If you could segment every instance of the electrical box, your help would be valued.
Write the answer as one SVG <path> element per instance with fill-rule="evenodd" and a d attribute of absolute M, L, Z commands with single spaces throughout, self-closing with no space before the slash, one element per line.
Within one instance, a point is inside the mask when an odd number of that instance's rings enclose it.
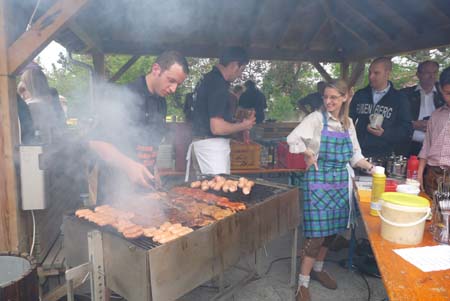
<path fill-rule="evenodd" d="M 46 171 L 42 168 L 41 159 L 43 151 L 43 145 L 22 145 L 20 148 L 20 170 L 22 205 L 22 210 L 39 210 L 46 209 L 48 197 L 47 198 Z"/>

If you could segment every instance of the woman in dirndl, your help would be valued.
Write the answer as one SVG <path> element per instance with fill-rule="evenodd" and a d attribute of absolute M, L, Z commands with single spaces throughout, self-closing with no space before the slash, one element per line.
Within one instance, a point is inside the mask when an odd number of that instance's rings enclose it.
<path fill-rule="evenodd" d="M 287 139 L 291 153 L 300 153 L 304 154 L 307 170 L 300 185 L 304 193 L 304 233 L 305 241 L 303 245 L 301 265 L 297 295 L 297 301 L 310 300 L 309 283 L 310 277 L 318 281 L 328 289 L 337 289 L 336 280 L 323 269 L 324 262 L 329 246 L 339 232 L 343 231 L 349 226 L 352 206 L 352 181 L 349 175 L 352 171 L 351 165 L 372 171 L 374 166 L 365 159 L 361 152 L 353 122 L 348 116 L 350 98 L 348 85 L 342 80 L 327 82 L 323 97 L 323 106 L 318 110 L 308 115 L 289 135 Z"/>

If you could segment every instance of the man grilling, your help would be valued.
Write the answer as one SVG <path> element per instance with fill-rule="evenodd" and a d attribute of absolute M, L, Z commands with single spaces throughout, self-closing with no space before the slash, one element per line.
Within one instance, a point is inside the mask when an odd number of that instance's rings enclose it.
<path fill-rule="evenodd" d="M 193 156 L 197 163 L 201 173 L 206 174 L 230 174 L 230 142 L 229 138 L 231 134 L 251 129 L 255 123 L 255 115 L 238 123 L 233 123 L 233 118 L 230 107 L 230 96 L 229 89 L 230 83 L 239 78 L 249 61 L 248 55 L 246 51 L 239 47 L 231 47 L 226 49 L 221 55 L 218 63 L 209 73 L 205 74 L 203 78 L 194 91 L 193 100 L 193 135 L 194 137 L 187 156 L 188 164 L 186 178 L 186 182 L 189 177 L 189 170 L 191 159 L 191 152 L 193 152 Z"/>
<path fill-rule="evenodd" d="M 179 53 L 175 51 L 167 51 L 160 54 L 146 76 L 142 76 L 125 86 L 118 87 L 109 85 L 102 94 L 104 102 L 99 113 L 98 124 L 89 143 L 90 147 L 97 156 L 100 163 L 98 181 L 97 202 L 101 203 L 112 197 L 117 198 L 137 189 L 151 189 L 154 185 L 156 169 L 155 165 L 158 146 L 164 136 L 167 107 L 165 97 L 175 92 L 178 86 L 183 83 L 189 71 L 188 64 L 185 58 Z"/>

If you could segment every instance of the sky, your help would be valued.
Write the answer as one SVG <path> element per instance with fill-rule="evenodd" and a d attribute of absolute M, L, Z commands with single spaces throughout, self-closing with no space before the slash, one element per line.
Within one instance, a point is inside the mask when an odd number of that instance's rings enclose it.
<path fill-rule="evenodd" d="M 59 53 L 61 52 L 66 53 L 66 49 L 59 44 L 53 41 L 38 55 L 38 57 L 40 62 L 42 66 L 43 67 L 47 70 L 51 70 L 52 66 L 52 64 L 57 64 L 58 67 L 57 61 L 59 57 Z"/>

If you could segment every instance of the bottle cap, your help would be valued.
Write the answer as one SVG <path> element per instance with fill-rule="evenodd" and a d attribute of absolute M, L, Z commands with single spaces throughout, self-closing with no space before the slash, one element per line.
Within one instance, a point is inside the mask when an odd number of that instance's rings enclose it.
<path fill-rule="evenodd" d="M 381 166 L 375 166 L 375 174 L 384 174 L 385 172 L 385 168 Z"/>

